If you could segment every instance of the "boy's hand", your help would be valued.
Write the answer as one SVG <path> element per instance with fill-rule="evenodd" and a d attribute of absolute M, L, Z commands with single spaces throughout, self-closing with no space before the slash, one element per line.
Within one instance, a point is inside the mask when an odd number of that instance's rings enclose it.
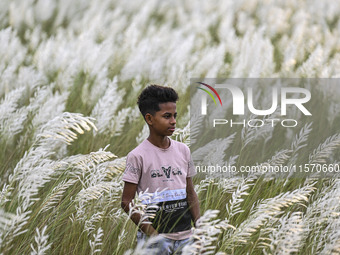
<path fill-rule="evenodd" d="M 135 196 L 136 190 L 137 192 L 137 187 L 138 185 L 133 183 L 127 182 L 125 182 L 122 195 L 121 206 L 124 211 L 128 214 L 129 214 L 130 207 L 130 203 L 131 203 Z"/>
<path fill-rule="evenodd" d="M 134 198 L 137 190 L 138 185 L 133 183 L 125 182 L 124 188 L 123 190 L 121 206 L 127 214 L 129 214 L 130 208 L 130 204 Z M 153 236 L 158 235 L 158 233 L 153 227 L 151 224 L 144 224 L 139 221 L 141 221 L 141 217 L 139 213 L 135 213 L 130 216 L 130 217 L 133 222 L 140 228 L 142 232 L 149 236 Z"/>
<path fill-rule="evenodd" d="M 151 232 L 150 236 L 156 236 L 160 234 L 154 229 L 152 233 Z"/>
<path fill-rule="evenodd" d="M 148 236 L 157 236 L 159 233 L 155 230 L 151 224 L 143 224 L 143 222 L 140 226 L 140 228 L 144 234 L 145 233 Z"/>

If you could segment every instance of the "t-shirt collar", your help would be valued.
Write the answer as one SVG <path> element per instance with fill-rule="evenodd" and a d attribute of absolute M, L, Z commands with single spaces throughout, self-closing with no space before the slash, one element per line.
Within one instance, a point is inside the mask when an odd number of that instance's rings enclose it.
<path fill-rule="evenodd" d="M 168 148 L 161 148 L 153 144 L 147 139 L 146 138 L 147 143 L 148 143 L 153 147 L 156 149 L 157 149 L 164 152 L 168 151 L 173 147 L 173 143 L 171 138 L 167 137 L 169 139 L 169 143 L 170 143 Z"/>

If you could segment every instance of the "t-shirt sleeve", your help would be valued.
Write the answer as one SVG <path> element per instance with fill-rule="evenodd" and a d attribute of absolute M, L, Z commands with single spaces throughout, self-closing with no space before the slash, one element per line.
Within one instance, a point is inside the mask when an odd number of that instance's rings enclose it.
<path fill-rule="evenodd" d="M 127 156 L 126 163 L 126 167 L 124 172 L 122 178 L 123 181 L 132 183 L 137 184 L 138 184 L 141 176 L 141 167 L 142 163 L 137 156 L 131 153 L 130 152 Z"/>
<path fill-rule="evenodd" d="M 196 171 L 193 160 L 192 159 L 191 152 L 190 154 L 190 150 L 187 146 L 187 163 L 188 161 L 187 177 L 191 177 L 196 175 Z"/>

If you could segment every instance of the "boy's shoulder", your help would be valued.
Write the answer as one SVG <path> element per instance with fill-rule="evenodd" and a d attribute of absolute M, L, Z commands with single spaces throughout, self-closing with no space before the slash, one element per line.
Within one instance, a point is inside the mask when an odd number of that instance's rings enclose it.
<path fill-rule="evenodd" d="M 129 155 L 133 155 L 135 156 L 143 154 L 143 151 L 144 153 L 146 148 L 147 150 L 147 140 L 144 140 L 143 142 L 138 145 L 128 153 L 128 157 Z"/>
<path fill-rule="evenodd" d="M 188 146 L 185 144 L 181 142 L 174 140 L 170 138 L 171 142 L 173 146 L 184 150 L 190 150 Z"/>

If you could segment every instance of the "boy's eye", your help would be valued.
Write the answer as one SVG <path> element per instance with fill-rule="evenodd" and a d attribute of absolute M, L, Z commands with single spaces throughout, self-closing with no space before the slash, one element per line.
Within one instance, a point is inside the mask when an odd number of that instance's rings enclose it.
<path fill-rule="evenodd" d="M 167 114 L 162 116 L 167 119 L 170 118 L 171 118 L 172 115 L 171 114 Z M 174 114 L 174 118 L 176 119 L 177 115 L 178 114 Z"/>

